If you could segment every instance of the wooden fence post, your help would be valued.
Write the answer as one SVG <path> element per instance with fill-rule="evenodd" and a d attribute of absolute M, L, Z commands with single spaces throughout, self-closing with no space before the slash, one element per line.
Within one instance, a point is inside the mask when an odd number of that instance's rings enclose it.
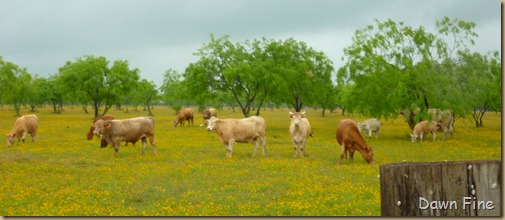
<path fill-rule="evenodd" d="M 386 164 L 380 166 L 381 216 L 502 216 L 502 180 L 501 161 L 494 160 L 492 161 L 471 161 L 449 162 L 423 162 Z"/>

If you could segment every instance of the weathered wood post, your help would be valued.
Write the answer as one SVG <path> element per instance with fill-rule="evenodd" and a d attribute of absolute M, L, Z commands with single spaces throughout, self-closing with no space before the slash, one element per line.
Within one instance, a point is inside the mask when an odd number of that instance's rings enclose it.
<path fill-rule="evenodd" d="M 450 162 L 423 162 L 386 164 L 380 166 L 381 210 L 381 216 L 502 216 L 502 172 L 501 161 L 494 160 L 492 161 L 472 161 Z"/>

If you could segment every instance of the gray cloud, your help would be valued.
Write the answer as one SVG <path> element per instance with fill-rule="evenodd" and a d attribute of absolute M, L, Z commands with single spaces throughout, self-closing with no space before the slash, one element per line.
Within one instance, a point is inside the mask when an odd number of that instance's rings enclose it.
<path fill-rule="evenodd" d="M 218 0 L 214 1 L 202 0 L 177 1 L 173 0 L 111 0 L 105 1 L 91 0 L 44 0 L 0 0 L 0 56 L 25 68 L 30 72 L 45 76 L 53 74 L 67 61 L 83 55 L 105 56 L 112 62 L 118 59 L 129 60 L 131 68 L 140 68 L 142 77 L 160 83 L 164 72 L 170 68 L 182 72 L 189 63 L 198 60 L 192 54 L 200 47 L 209 40 L 209 33 L 213 33 L 217 36 L 230 35 L 232 41 L 251 40 L 255 38 L 282 39 L 290 37 L 303 41 L 318 50 L 325 52 L 338 69 L 343 48 L 350 45 L 354 31 L 374 22 L 374 18 L 383 21 L 390 18 L 396 21 L 404 21 L 407 25 L 415 27 L 422 25 L 429 31 L 433 31 L 435 22 L 445 16 L 476 22 L 479 39 L 473 49 L 482 53 L 492 50 L 500 50 L 501 40 L 500 2 L 468 0 L 452 1 L 439 1 L 433 0 L 421 1 L 385 0 L 381 1 L 323 0 Z"/>

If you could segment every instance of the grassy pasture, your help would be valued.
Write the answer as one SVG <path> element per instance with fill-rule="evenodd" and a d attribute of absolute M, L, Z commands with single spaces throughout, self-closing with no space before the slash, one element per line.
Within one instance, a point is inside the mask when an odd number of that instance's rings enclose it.
<path fill-rule="evenodd" d="M 99 139 L 86 140 L 85 136 L 91 123 L 92 115 L 82 113 L 80 108 L 67 108 L 63 114 L 53 114 L 48 106 L 39 110 L 39 140 L 33 144 L 29 135 L 26 143 L 16 143 L 10 148 L 6 147 L 5 134 L 9 132 L 17 117 L 6 106 L 0 113 L 0 207 L 0 216 L 380 216 L 380 200 L 379 165 L 397 162 L 484 160 L 501 158 L 501 114 L 488 113 L 484 116 L 484 128 L 475 128 L 472 121 L 460 118 L 456 119 L 454 139 L 441 140 L 442 134 L 438 132 L 437 141 L 431 141 L 431 135 L 427 135 L 423 143 L 410 143 L 408 126 L 401 117 L 394 119 L 383 119 L 378 141 L 374 138 L 365 140 L 373 147 L 377 164 L 367 165 L 361 155 L 356 153 L 354 162 L 344 161 L 342 165 L 337 165 L 340 148 L 335 139 L 335 131 L 339 120 L 349 117 L 359 122 L 368 118 L 361 116 L 343 116 L 338 112 L 322 117 L 319 110 L 308 109 L 307 113 L 315 136 L 308 139 L 306 158 L 293 158 L 293 146 L 288 131 L 290 121 L 287 110 L 263 110 L 262 115 L 267 121 L 267 156 L 252 158 L 253 144 L 235 144 L 232 159 L 226 159 L 226 149 L 220 142 L 216 134 L 198 126 L 204 122 L 200 114 L 195 115 L 195 127 L 174 128 L 171 122 L 175 117 L 173 110 L 163 107 L 155 107 L 154 112 L 158 156 L 154 156 L 149 145 L 145 155 L 141 156 L 141 144 L 121 146 L 118 157 L 113 156 L 114 151 L 111 147 L 99 149 Z M 112 109 L 110 113 L 120 119 L 147 115 L 144 111 L 126 113 Z M 219 118 L 242 118 L 240 113 L 226 109 L 218 112 Z M 23 114 L 29 114 L 25 108 Z"/>

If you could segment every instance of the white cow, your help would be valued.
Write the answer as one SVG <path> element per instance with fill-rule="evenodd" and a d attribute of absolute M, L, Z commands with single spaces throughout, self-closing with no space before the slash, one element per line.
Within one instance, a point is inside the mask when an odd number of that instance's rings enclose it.
<path fill-rule="evenodd" d="M 429 121 L 425 120 L 425 121 L 420 122 L 414 126 L 413 134 L 411 134 L 411 137 L 412 143 L 415 143 L 417 138 L 419 138 L 422 143 L 424 133 L 430 133 L 431 131 L 433 140 L 433 142 L 436 138 L 436 134 L 437 128 L 440 126 L 434 121 Z"/>
<path fill-rule="evenodd" d="M 307 138 L 311 133 L 311 127 L 309 121 L 305 116 L 305 112 L 300 113 L 298 112 L 294 112 L 296 113 L 289 112 L 291 120 L 291 122 L 289 130 L 291 136 L 294 144 L 294 151 L 295 149 L 294 155 L 296 158 L 299 154 L 303 157 L 306 153 L 306 142 Z"/>
<path fill-rule="evenodd" d="M 235 142 L 242 143 L 253 142 L 255 145 L 254 153 L 253 156 L 256 156 L 258 147 L 261 141 L 263 149 L 262 155 L 265 156 L 266 146 L 266 134 L 265 136 L 266 126 L 265 121 L 262 117 L 258 116 L 253 116 L 248 118 L 240 119 L 219 119 L 213 116 L 208 120 L 206 121 L 208 125 L 206 130 L 210 131 L 214 130 L 218 135 L 222 143 L 226 145 L 227 151 L 227 157 L 230 158 L 232 157 L 233 146 Z"/>
<path fill-rule="evenodd" d="M 372 132 L 375 132 L 376 138 L 377 139 L 378 139 L 378 135 L 381 124 L 381 123 L 378 119 L 372 118 L 359 123 L 357 123 L 358 127 L 359 130 L 364 132 L 366 137 L 371 138 Z"/>
<path fill-rule="evenodd" d="M 30 134 L 32 138 L 32 143 L 33 141 L 34 143 L 37 138 L 38 122 L 39 118 L 35 115 L 26 115 L 18 118 L 15 122 L 14 126 L 9 134 L 6 135 L 7 143 L 8 147 L 12 146 L 17 136 L 18 141 L 22 140 L 23 144 L 25 142 L 25 138 L 27 134 Z"/>

